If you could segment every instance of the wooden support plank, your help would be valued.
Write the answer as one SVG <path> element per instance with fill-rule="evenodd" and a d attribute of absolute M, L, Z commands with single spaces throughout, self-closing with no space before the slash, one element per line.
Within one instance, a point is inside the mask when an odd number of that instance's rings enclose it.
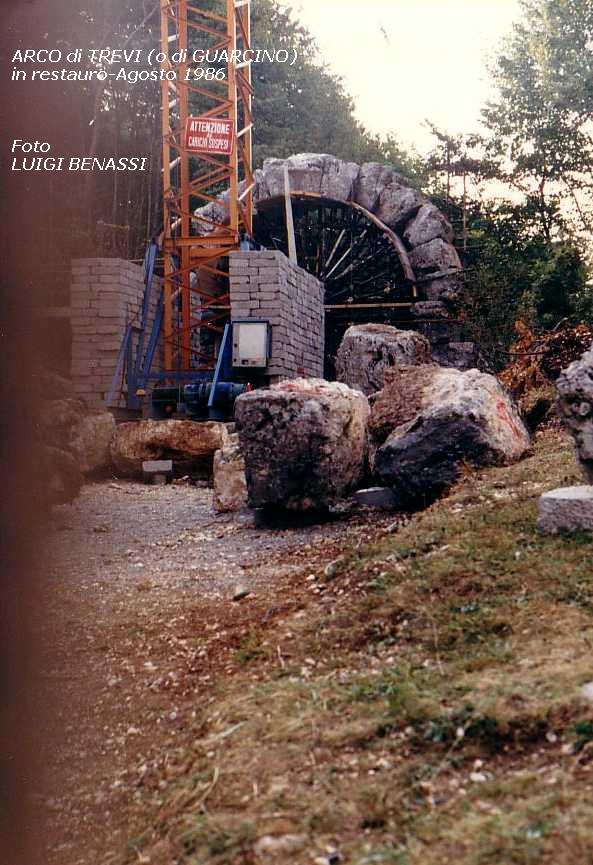
<path fill-rule="evenodd" d="M 285 161 L 284 168 L 284 186 L 285 208 L 286 226 L 288 241 L 289 259 L 293 264 L 298 265 L 294 224 L 290 186 L 290 180 L 287 163 Z"/>

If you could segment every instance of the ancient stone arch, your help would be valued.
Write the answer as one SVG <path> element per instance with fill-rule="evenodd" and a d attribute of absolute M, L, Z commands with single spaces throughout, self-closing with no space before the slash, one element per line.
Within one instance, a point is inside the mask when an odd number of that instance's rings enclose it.
<path fill-rule="evenodd" d="M 384 266 L 365 280 L 367 284 L 363 291 L 359 282 L 346 294 L 343 283 L 336 287 L 323 269 L 317 272 L 299 256 L 299 264 L 312 272 L 326 285 L 326 360 L 330 371 L 340 342 L 349 325 L 365 323 L 391 324 L 401 328 L 417 330 L 431 341 L 434 359 L 443 364 L 468 368 L 477 364 L 475 345 L 462 341 L 463 327 L 460 314 L 466 294 L 461 261 L 453 244 L 453 228 L 439 208 L 391 167 L 377 163 L 358 164 L 341 160 L 331 155 L 306 153 L 292 156 L 287 159 L 268 159 L 254 175 L 254 201 L 256 212 L 261 219 L 269 206 L 276 207 L 277 222 L 285 232 L 284 217 L 280 211 L 283 196 L 286 165 L 295 209 L 304 201 L 311 207 L 329 205 L 339 222 L 339 209 L 357 212 L 381 237 L 377 258 Z M 225 223 L 229 216 L 223 198 L 195 212 L 211 221 L 198 223 L 208 233 L 212 231 L 212 222 Z M 378 278 L 381 269 L 392 275 L 387 286 Z M 362 296 L 370 283 L 373 287 L 372 297 Z M 335 295 L 348 302 L 334 304 Z"/>
<path fill-rule="evenodd" d="M 462 294 L 462 265 L 453 244 L 453 230 L 447 219 L 436 206 L 390 166 L 377 163 L 358 164 L 344 161 L 328 154 L 298 154 L 285 159 L 268 159 L 261 170 L 255 171 L 254 208 L 284 195 L 284 166 L 288 167 L 292 197 L 316 197 L 325 201 L 340 202 L 359 209 L 383 231 L 395 248 L 407 278 L 417 286 L 417 315 L 429 314 L 435 316 L 457 306 Z M 200 209 L 196 214 L 220 223 L 226 222 L 228 215 L 223 199 Z"/>

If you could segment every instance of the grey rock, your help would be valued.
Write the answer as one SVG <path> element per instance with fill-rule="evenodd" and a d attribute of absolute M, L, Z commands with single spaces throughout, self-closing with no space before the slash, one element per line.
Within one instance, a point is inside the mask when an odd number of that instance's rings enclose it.
<path fill-rule="evenodd" d="M 387 487 L 373 487 L 368 489 L 359 490 L 354 493 L 353 497 L 357 504 L 364 507 L 373 508 L 383 510 L 392 510 L 397 508 L 398 500 L 391 488 Z"/>
<path fill-rule="evenodd" d="M 593 483 L 593 349 L 591 349 L 578 360 L 574 362 L 565 370 L 560 375 L 556 383 L 558 395 L 558 410 L 573 438 L 579 463 L 584 475 L 588 482 Z"/>
<path fill-rule="evenodd" d="M 352 197 L 353 189 L 360 170 L 359 166 L 354 163 L 348 163 L 327 154 L 311 154 L 305 153 L 292 156 L 287 159 L 265 159 L 260 186 L 257 190 L 258 200 L 284 195 L 284 165 L 288 166 L 291 191 L 310 193 L 341 201 L 349 201 Z"/>
<path fill-rule="evenodd" d="M 581 692 L 582 696 L 590 702 L 593 703 L 593 682 L 589 682 L 581 686 Z"/>
<path fill-rule="evenodd" d="M 461 269 L 461 262 L 457 253 L 454 247 L 441 238 L 437 238 L 414 249 L 410 252 L 409 257 L 410 263 L 417 273 L 424 273 L 437 272 L 449 269 Z"/>
<path fill-rule="evenodd" d="M 110 446 L 116 427 L 114 419 L 110 412 L 99 410 L 88 410 L 80 400 L 65 398 L 54 400 L 44 400 L 39 403 L 37 419 L 39 437 L 44 444 L 69 452 L 74 457 L 82 474 L 94 474 L 111 468 Z"/>
<path fill-rule="evenodd" d="M 47 507 L 71 503 L 79 494 L 84 482 L 83 475 L 75 458 L 68 452 L 55 447 L 45 445 L 38 449 L 38 473 L 40 481 L 39 491 L 43 504 Z"/>
<path fill-rule="evenodd" d="M 389 227 L 393 229 L 398 229 L 416 215 L 427 199 L 420 193 L 411 187 L 395 182 L 384 188 L 380 193 L 378 203 L 375 209 L 376 216 Z"/>
<path fill-rule="evenodd" d="M 453 228 L 444 215 L 433 203 L 427 203 L 422 206 L 414 219 L 409 223 L 404 232 L 404 238 L 410 247 L 414 248 L 438 238 L 442 239 L 448 243 L 453 243 Z"/>
<path fill-rule="evenodd" d="M 193 222 L 198 236 L 207 236 L 213 232 L 218 225 L 222 225 L 228 223 L 229 219 L 229 208 L 227 203 L 222 196 L 217 201 L 211 202 L 195 211 L 196 218 Z"/>
<path fill-rule="evenodd" d="M 393 183 L 396 176 L 394 171 L 391 167 L 377 163 L 366 163 L 361 166 L 354 192 L 354 198 L 356 202 L 369 211 L 374 213 L 379 203 L 380 194 L 385 187 L 389 186 Z"/>
<path fill-rule="evenodd" d="M 430 346 L 426 338 L 414 331 L 403 331 L 389 325 L 375 324 L 353 325 L 345 333 L 336 356 L 336 379 L 368 395 L 383 389 L 385 370 L 395 366 L 424 364 L 430 361 Z"/>
<path fill-rule="evenodd" d="M 327 156 L 321 184 L 321 194 L 328 198 L 341 201 L 349 201 L 353 198 L 353 193 L 360 171 L 360 166 L 355 163 L 343 161 Z"/>
<path fill-rule="evenodd" d="M 242 395 L 236 402 L 235 415 L 245 462 L 249 504 L 253 508 L 299 511 L 323 509 L 332 506 L 359 484 L 364 471 L 366 451 L 366 427 L 370 408 L 365 396 L 341 383 L 329 383 L 319 379 L 296 379 Z"/>
<path fill-rule="evenodd" d="M 87 412 L 73 428 L 70 440 L 70 449 L 75 456 L 82 472 L 87 475 L 104 473 L 112 468 L 110 446 L 116 432 L 116 426 L 114 418 L 111 413 L 106 411 L 97 410 Z"/>
<path fill-rule="evenodd" d="M 538 527 L 544 534 L 555 534 L 562 531 L 593 531 L 593 486 L 587 486 L 583 485 L 556 489 L 548 492 L 541 496 L 539 503 L 539 510 Z"/>
<path fill-rule="evenodd" d="M 440 301 L 446 304 L 450 308 L 455 308 L 460 305 L 464 294 L 464 283 L 461 274 L 453 270 L 443 273 L 438 273 L 430 274 L 429 278 L 421 280 L 421 289 L 428 301 Z"/>
<path fill-rule="evenodd" d="M 173 474 L 173 460 L 157 460 L 147 461 L 143 461 L 142 468 L 144 474 Z"/>
<path fill-rule="evenodd" d="M 450 341 L 453 330 L 448 309 L 442 301 L 420 301 L 413 305 L 411 312 L 413 317 L 416 321 L 416 329 L 433 345 Z"/>
<path fill-rule="evenodd" d="M 334 579 L 340 572 L 344 566 L 345 562 L 344 557 L 339 557 L 327 565 L 324 570 L 324 579 L 328 582 Z"/>
<path fill-rule="evenodd" d="M 460 342 L 451 341 L 444 345 L 438 345 L 433 348 L 432 356 L 434 361 L 444 367 L 451 367 L 463 371 L 474 369 L 485 371 L 486 363 L 475 343 L 470 341 Z"/>
<path fill-rule="evenodd" d="M 173 477 L 173 460 L 155 460 L 153 461 L 144 461 L 142 465 L 143 477 L 145 483 L 151 483 L 154 485 L 166 485 L 169 480 Z"/>
<path fill-rule="evenodd" d="M 72 393 L 72 381 L 57 371 L 45 368 L 36 370 L 32 382 L 32 388 L 35 394 L 36 398 L 50 401 L 67 399 L 68 395 Z"/>
<path fill-rule="evenodd" d="M 373 398 L 369 430 L 371 441 L 371 462 L 378 481 L 392 488 L 401 506 L 418 507 L 429 503 L 458 479 L 463 463 L 478 466 L 507 463 L 517 460 L 526 453 L 530 445 L 529 435 L 512 400 L 495 377 L 472 370 L 465 372 L 433 366 L 390 370 L 386 375 L 386 387 Z"/>
<path fill-rule="evenodd" d="M 451 317 L 445 304 L 441 301 L 429 301 L 419 301 L 413 305 L 411 312 L 413 317 L 419 319 L 424 319 L 431 318 L 447 320 Z"/>

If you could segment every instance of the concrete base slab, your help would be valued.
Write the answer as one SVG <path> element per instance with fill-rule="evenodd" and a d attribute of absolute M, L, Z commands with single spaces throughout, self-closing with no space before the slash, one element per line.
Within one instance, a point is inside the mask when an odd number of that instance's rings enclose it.
<path fill-rule="evenodd" d="M 376 487 L 368 489 L 360 490 L 354 493 L 353 498 L 358 505 L 366 507 L 379 509 L 392 510 L 397 508 L 397 500 L 392 490 L 386 487 Z"/>
<path fill-rule="evenodd" d="M 144 483 L 151 483 L 155 485 L 163 485 L 173 478 L 173 460 L 155 460 L 153 461 L 144 461 L 142 465 Z"/>
<path fill-rule="evenodd" d="M 539 503 L 539 510 L 538 529 L 547 534 L 553 534 L 563 531 L 593 530 L 593 486 L 580 485 L 566 488 L 559 488 L 548 492 L 541 496 Z"/>

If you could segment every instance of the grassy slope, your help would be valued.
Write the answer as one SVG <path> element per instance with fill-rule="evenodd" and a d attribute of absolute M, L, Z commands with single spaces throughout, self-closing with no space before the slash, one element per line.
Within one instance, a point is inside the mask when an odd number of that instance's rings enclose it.
<path fill-rule="evenodd" d="M 593 860 L 593 707 L 582 699 L 579 686 L 593 680 L 593 569 L 591 540 L 585 537 L 541 538 L 536 529 L 537 498 L 543 490 L 577 480 L 570 446 L 550 431 L 537 440 L 534 456 L 513 467 L 469 475 L 452 494 L 375 547 L 349 551 L 335 579 L 362 578 L 368 588 L 361 596 L 346 596 L 323 613 L 301 614 L 260 634 L 238 660 L 239 673 L 225 684 L 203 721 L 200 737 L 172 762 L 171 779 L 149 830 L 131 845 L 129 861 L 196 863 L 311 862 L 337 847 L 344 863 L 436 865 L 452 858 L 460 865 L 523 863 L 577 864 Z"/>

